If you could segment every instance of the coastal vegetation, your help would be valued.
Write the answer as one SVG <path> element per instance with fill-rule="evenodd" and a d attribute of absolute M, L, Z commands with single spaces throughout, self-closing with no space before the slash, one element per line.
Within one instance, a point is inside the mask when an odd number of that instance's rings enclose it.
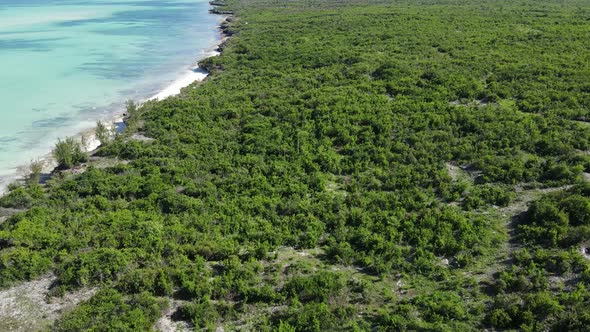
<path fill-rule="evenodd" d="M 99 167 L 91 161 L 82 174 L 58 173 L 43 186 L 33 183 L 15 187 L 0 200 L 1 207 L 21 210 L 0 224 L 0 288 L 52 272 L 57 276 L 49 295 L 57 297 L 83 287 L 98 287 L 99 292 L 54 323 L 53 330 L 149 330 L 169 306 L 174 309 L 173 317 L 203 330 L 310 331 L 467 331 L 513 329 L 528 331 L 582 331 L 590 325 L 590 263 L 586 250 L 590 242 L 590 186 L 584 180 L 590 170 L 590 101 L 589 4 L 584 1 L 469 1 L 429 0 L 412 3 L 401 1 L 297 1 L 225 0 L 222 9 L 235 15 L 221 25 L 228 36 L 221 55 L 200 62 L 211 74 L 206 81 L 164 101 L 128 104 L 127 129 L 103 143 L 91 159 L 112 161 L 112 167 Z M 68 138 L 57 145 L 55 154 L 63 170 L 88 158 Z"/>
<path fill-rule="evenodd" d="M 63 140 L 59 139 L 53 151 L 53 156 L 57 162 L 59 168 L 65 169 L 70 168 L 80 163 L 87 161 L 87 155 L 84 151 L 83 144 L 72 137 L 69 137 Z"/>
<path fill-rule="evenodd" d="M 37 159 L 38 160 L 32 160 L 27 170 L 28 172 L 29 173 L 25 175 L 27 185 L 31 186 L 39 183 L 40 181 L 43 169 L 43 163 L 41 160 Z"/>
<path fill-rule="evenodd" d="M 104 145 L 106 144 L 111 140 L 112 136 L 112 132 L 104 122 L 100 121 L 98 121 L 96 127 L 95 133 L 97 140 L 101 143 L 99 144 Z"/>

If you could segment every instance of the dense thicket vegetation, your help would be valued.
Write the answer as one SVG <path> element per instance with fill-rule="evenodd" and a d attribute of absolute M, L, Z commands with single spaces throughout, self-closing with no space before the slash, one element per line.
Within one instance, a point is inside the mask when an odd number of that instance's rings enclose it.
<path fill-rule="evenodd" d="M 492 286 L 495 297 L 491 310 L 487 315 L 487 322 L 496 328 L 519 328 L 527 330 L 546 330 L 548 326 L 557 331 L 584 331 L 590 326 L 590 293 L 587 289 L 590 275 L 587 247 L 590 236 L 590 185 L 586 184 L 544 196 L 531 204 L 527 212 L 517 218 L 515 239 L 520 246 L 511 254 L 512 264 L 506 270 L 496 274 Z"/>
<path fill-rule="evenodd" d="M 181 306 L 174 316 L 206 329 L 286 331 L 367 330 L 423 330 L 446 331 L 512 328 L 527 330 L 582 330 L 590 324 L 589 298 L 590 266 L 581 249 L 590 238 L 590 202 L 582 174 L 590 169 L 590 131 L 587 123 L 590 100 L 589 5 L 583 1 L 447 1 L 397 2 L 228 0 L 225 7 L 237 15 L 223 26 L 232 37 L 223 47 L 223 55 L 202 61 L 212 74 L 200 87 L 185 89 L 181 96 L 132 108 L 125 133 L 105 142 L 93 160 L 120 161 L 109 168 L 91 163 L 82 175 L 56 175 L 45 187 L 33 184 L 17 188 L 0 200 L 3 207 L 29 208 L 0 224 L 0 287 L 53 271 L 58 276 L 52 292 L 55 296 L 80 287 L 98 286 L 103 290 L 56 323 L 55 330 L 148 330 L 170 299 Z M 508 223 L 520 201 L 534 200 L 527 213 Z M 553 189 L 569 189 L 535 200 L 536 194 Z M 137 132 L 152 139 L 137 139 Z"/>

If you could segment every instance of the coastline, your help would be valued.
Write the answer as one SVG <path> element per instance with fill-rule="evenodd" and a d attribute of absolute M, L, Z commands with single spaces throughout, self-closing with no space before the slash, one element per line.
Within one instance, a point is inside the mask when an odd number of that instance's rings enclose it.
<path fill-rule="evenodd" d="M 211 57 L 220 55 L 223 45 L 229 37 L 224 31 L 223 26 L 232 15 L 229 13 L 217 13 L 213 4 L 208 14 L 220 16 L 217 27 L 218 34 L 214 44 L 209 45 L 209 47 L 202 49 L 204 56 L 195 58 L 193 65 L 185 70 L 175 79 L 171 81 L 158 92 L 150 97 L 134 101 L 140 105 L 148 101 L 161 101 L 173 96 L 179 95 L 183 88 L 187 87 L 197 82 L 201 82 L 207 78 L 209 74 L 207 70 L 199 66 L 198 62 Z M 30 174 L 29 163 L 16 166 L 10 174 L 0 175 L 0 197 L 7 194 L 9 186 L 14 183 L 21 181 Z M 95 134 L 95 128 L 88 128 L 79 132 L 73 136 L 76 140 L 84 142 L 84 151 L 90 155 L 100 147 L 100 143 Z M 124 107 L 116 107 L 108 118 L 96 120 L 102 121 L 112 128 L 124 125 L 125 119 L 125 111 Z M 35 159 L 43 164 L 42 173 L 51 175 L 57 167 L 57 163 L 54 158 L 51 150 Z"/>

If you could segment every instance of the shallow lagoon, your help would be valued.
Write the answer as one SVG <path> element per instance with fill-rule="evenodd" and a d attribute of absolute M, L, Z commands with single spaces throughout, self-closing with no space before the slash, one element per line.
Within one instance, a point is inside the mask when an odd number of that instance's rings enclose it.
<path fill-rule="evenodd" d="M 195 65 L 196 61 L 205 57 L 218 40 L 217 26 L 221 17 L 208 14 L 209 5 L 207 1 L 199 0 L 3 0 L 0 4 L 0 133 L 0 186 L 7 181 L 7 176 L 14 174 L 17 167 L 49 152 L 58 137 L 71 136 L 94 126 L 97 119 L 106 119 L 121 111 L 124 101 L 128 99 L 140 100 L 152 96 Z"/>

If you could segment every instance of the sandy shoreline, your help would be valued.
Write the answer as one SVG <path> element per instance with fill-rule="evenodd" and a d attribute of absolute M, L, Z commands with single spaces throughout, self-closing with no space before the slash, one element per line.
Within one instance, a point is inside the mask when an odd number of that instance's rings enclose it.
<path fill-rule="evenodd" d="M 134 101 L 140 104 L 152 100 L 160 101 L 172 96 L 179 95 L 182 89 L 196 82 L 203 81 L 209 74 L 206 70 L 200 67 L 196 64 L 192 68 L 188 68 L 178 77 L 159 92 L 151 97 Z M 22 179 L 29 173 L 28 169 L 30 165 L 26 164 L 15 168 L 13 174 L 7 175 L 0 175 L 0 197 L 7 192 L 7 188 L 10 184 Z M 96 137 L 94 128 L 90 128 L 82 131 L 75 135 L 76 139 L 85 141 L 85 152 L 91 152 L 97 149 L 101 145 Z M 50 173 L 57 167 L 57 163 L 54 159 L 50 150 L 47 154 L 40 156 L 37 160 L 43 163 L 43 173 Z M 204 50 L 206 56 L 197 58 L 197 62 L 213 56 L 217 56 L 221 53 L 217 51 L 219 47 L 224 41 L 223 33 L 220 31 L 218 38 L 213 45 Z M 122 108 L 113 112 L 111 117 L 107 119 L 100 119 L 112 126 L 116 126 L 123 122 L 123 115 L 126 110 Z M 227 15 L 222 15 L 219 21 L 221 24 L 227 17 Z"/>

